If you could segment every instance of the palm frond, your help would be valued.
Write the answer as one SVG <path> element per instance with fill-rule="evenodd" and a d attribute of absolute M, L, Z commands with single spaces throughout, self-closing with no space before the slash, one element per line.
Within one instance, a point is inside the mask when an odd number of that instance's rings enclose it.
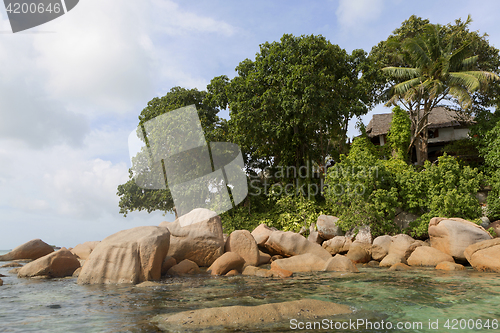
<path fill-rule="evenodd" d="M 409 79 L 417 77 L 420 75 L 420 70 L 416 68 L 394 67 L 386 67 L 382 69 L 383 72 L 394 78 L 403 79 Z"/>
<path fill-rule="evenodd" d="M 404 94 L 409 90 L 420 84 L 420 78 L 417 77 L 400 83 L 395 85 L 393 88 L 393 91 L 395 94 L 402 95 Z"/>
<path fill-rule="evenodd" d="M 451 86 L 462 86 L 466 88 L 467 90 L 471 92 L 476 90 L 480 88 L 481 84 L 480 80 L 474 75 L 469 74 L 471 73 L 465 72 L 451 72 L 453 73 L 449 73 L 449 82 Z"/>

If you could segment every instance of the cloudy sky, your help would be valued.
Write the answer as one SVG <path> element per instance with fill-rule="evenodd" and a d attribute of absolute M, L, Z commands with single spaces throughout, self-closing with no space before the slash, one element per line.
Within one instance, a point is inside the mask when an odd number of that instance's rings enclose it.
<path fill-rule="evenodd" d="M 117 231 L 141 225 L 155 225 L 174 218 L 157 213 L 133 213 L 125 218 L 118 213 L 117 185 L 127 181 L 130 164 L 127 143 L 128 134 L 137 126 L 139 113 L 153 97 L 162 96 L 174 86 L 204 89 L 213 77 L 224 74 L 232 78 L 237 64 L 246 58 L 253 59 L 262 42 L 279 40 L 284 33 L 302 34 L 320 34 L 350 52 L 358 47 L 368 51 L 387 36 L 412 14 L 443 24 L 472 15 L 472 29 L 488 33 L 492 44 L 500 49 L 500 33 L 498 26 L 499 1 L 456 1 L 351 0 L 329 1 L 244 1 L 94 0 L 81 0 L 77 6 L 65 15 L 48 23 L 24 32 L 12 34 L 4 6 L 0 11 L 0 249 L 9 249 L 34 238 L 40 238 L 50 244 L 69 247 L 85 241 L 100 240 Z M 380 106 L 372 112 L 381 113 L 389 111 Z M 365 125 L 369 121 L 370 115 L 364 118 Z"/>

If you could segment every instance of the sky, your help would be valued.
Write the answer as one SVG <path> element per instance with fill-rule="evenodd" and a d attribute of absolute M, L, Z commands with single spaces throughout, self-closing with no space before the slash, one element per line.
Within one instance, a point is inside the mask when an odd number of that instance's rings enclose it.
<path fill-rule="evenodd" d="M 82 0 L 70 12 L 50 22 L 13 35 L 4 6 L 0 8 L 0 250 L 10 249 L 37 237 L 56 246 L 73 247 L 81 242 L 100 240 L 118 231 L 144 225 L 157 225 L 164 220 L 173 221 L 173 215 L 164 215 L 160 212 L 134 212 L 125 217 L 119 214 L 117 186 L 127 181 L 130 164 L 128 149 L 128 135 L 138 126 L 138 116 L 149 100 L 165 95 L 174 86 L 204 90 L 212 78 L 220 75 L 235 76 L 235 67 L 246 58 L 254 59 L 261 43 L 277 41 L 285 34 L 304 35 L 321 35 L 350 52 L 355 49 L 363 49 L 368 52 L 413 14 L 428 19 L 433 23 L 447 24 L 470 14 L 473 20 L 470 28 L 489 35 L 490 43 L 500 49 L 500 32 L 498 26 L 499 1 L 456 1 L 350 0 L 328 1 L 251 1 L 89 0 Z M 391 112 L 380 104 L 362 119 L 366 125 L 373 114 Z M 348 133 L 351 137 L 357 134 L 354 119 Z"/>

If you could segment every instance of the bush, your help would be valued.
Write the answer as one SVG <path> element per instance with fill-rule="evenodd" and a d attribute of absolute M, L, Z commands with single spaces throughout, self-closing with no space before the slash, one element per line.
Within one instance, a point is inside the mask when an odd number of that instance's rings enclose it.
<path fill-rule="evenodd" d="M 475 196 L 483 179 L 483 174 L 468 166 L 462 167 L 455 158 L 446 155 L 439 157 L 437 165 L 427 161 L 420 172 L 400 159 L 378 160 L 373 146 L 367 138 L 355 138 L 349 157 L 342 156 L 341 161 L 327 173 L 327 182 L 328 188 L 325 192 L 325 197 L 334 212 L 339 218 L 339 224 L 344 231 L 366 224 L 370 226 L 374 236 L 401 232 L 393 221 L 398 208 L 419 215 L 419 219 L 412 223 L 407 231 L 414 237 L 421 238 L 427 236 L 428 222 L 433 217 L 438 216 L 474 219 L 481 216 L 481 207 Z M 500 197 L 497 205 L 500 209 Z"/>

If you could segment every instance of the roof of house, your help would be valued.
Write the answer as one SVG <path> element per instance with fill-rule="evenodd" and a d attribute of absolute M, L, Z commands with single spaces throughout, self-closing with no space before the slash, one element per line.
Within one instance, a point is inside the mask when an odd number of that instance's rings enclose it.
<path fill-rule="evenodd" d="M 435 107 L 429 114 L 429 129 L 460 126 L 464 123 L 471 122 L 473 118 L 457 114 L 457 112 L 443 107 Z M 392 113 L 387 113 L 383 114 L 374 114 L 366 128 L 366 132 L 369 137 L 373 137 L 386 134 L 388 133 L 392 119 Z"/>

